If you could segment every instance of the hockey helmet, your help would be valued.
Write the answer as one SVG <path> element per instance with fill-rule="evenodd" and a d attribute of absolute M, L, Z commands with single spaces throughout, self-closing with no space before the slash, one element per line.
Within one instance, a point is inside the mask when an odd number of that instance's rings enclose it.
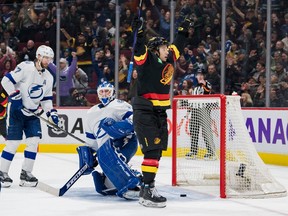
<path fill-rule="evenodd" d="M 169 43 L 165 38 L 161 37 L 152 37 L 148 42 L 147 46 L 149 50 L 150 49 L 151 51 L 158 50 L 159 48 L 159 46 L 164 45 L 168 46 L 169 44 Z"/>
<path fill-rule="evenodd" d="M 54 52 L 51 47 L 44 45 L 42 45 L 38 47 L 36 53 L 36 58 L 39 59 L 39 54 L 40 56 L 40 58 L 46 57 L 51 58 L 51 61 L 54 57 Z"/>
<path fill-rule="evenodd" d="M 97 91 L 98 97 L 101 102 L 104 106 L 108 105 L 111 101 L 115 99 L 115 90 L 114 86 L 110 83 L 105 81 L 106 82 L 104 82 L 98 86 Z"/>

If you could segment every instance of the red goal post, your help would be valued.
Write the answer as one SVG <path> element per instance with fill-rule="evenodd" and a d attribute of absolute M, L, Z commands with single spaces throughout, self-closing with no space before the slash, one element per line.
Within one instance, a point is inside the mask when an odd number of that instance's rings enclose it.
<path fill-rule="evenodd" d="M 266 166 L 258 155 L 249 135 L 245 125 L 241 109 L 239 96 L 227 96 L 220 94 L 210 95 L 174 96 L 172 104 L 172 185 L 218 185 L 220 190 L 220 198 L 232 197 L 257 198 L 281 196 L 286 195 L 286 189 L 273 178 Z"/>

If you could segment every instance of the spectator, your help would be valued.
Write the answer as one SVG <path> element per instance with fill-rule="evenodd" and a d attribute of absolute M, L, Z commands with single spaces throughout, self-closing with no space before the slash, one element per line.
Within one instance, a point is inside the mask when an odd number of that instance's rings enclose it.
<path fill-rule="evenodd" d="M 256 80 L 258 80 L 259 75 L 264 74 L 265 74 L 265 69 L 266 71 L 265 67 L 265 63 L 262 61 L 258 61 L 256 67 L 257 68 L 253 70 L 250 74 L 250 76 L 251 76 Z"/>
<path fill-rule="evenodd" d="M 281 62 L 277 62 L 275 66 L 275 69 L 273 74 L 274 74 L 278 77 L 278 81 L 281 82 L 286 81 L 288 76 L 288 72 L 284 70 L 283 63 Z"/>
<path fill-rule="evenodd" d="M 33 5 L 33 4 L 28 1 L 30 0 L 24 0 L 22 4 L 22 8 L 20 9 L 18 17 L 20 24 L 19 24 L 21 31 L 19 38 L 21 41 L 26 42 L 31 39 L 33 39 L 35 32 L 36 32 L 35 25 L 37 22 L 38 17 L 34 10 Z"/>
<path fill-rule="evenodd" d="M 128 89 L 129 85 L 128 87 L 127 79 L 128 69 L 128 65 L 129 63 L 127 58 L 122 54 L 121 56 L 120 54 L 119 67 L 119 88 L 122 89 Z"/>
<path fill-rule="evenodd" d="M 84 71 L 85 71 L 88 76 L 88 80 L 91 81 L 92 81 L 92 75 L 93 71 L 92 60 L 91 52 L 92 44 L 92 38 L 91 36 L 87 36 L 82 32 L 80 32 L 77 37 L 77 41 L 75 41 L 75 38 L 70 38 L 70 46 L 72 49 L 76 49 L 76 53 L 78 58 L 78 66 Z"/>
<path fill-rule="evenodd" d="M 216 68 L 214 64 L 210 64 L 209 66 L 208 64 L 208 72 L 206 76 L 206 80 L 212 85 L 212 90 L 213 92 L 211 93 L 219 93 L 220 91 L 220 75 L 217 73 Z"/>
<path fill-rule="evenodd" d="M 0 45 L 0 51 L 3 55 L 7 54 L 5 55 L 10 55 L 15 56 L 15 52 L 12 50 L 13 49 L 9 47 L 6 42 L 1 42 Z M 34 57 L 33 60 L 35 57 L 34 55 Z"/>
<path fill-rule="evenodd" d="M 103 76 L 104 78 L 103 72 L 104 66 L 103 62 L 104 58 L 104 51 L 100 48 L 95 51 L 95 58 L 94 56 L 93 66 L 97 76 L 97 87 L 100 83 L 104 82 Z"/>
<path fill-rule="evenodd" d="M 212 55 L 212 61 L 214 62 L 212 62 L 215 66 L 217 73 L 219 73 L 220 75 L 221 69 L 221 64 L 220 53 L 217 51 L 215 51 Z"/>
<path fill-rule="evenodd" d="M 265 107 L 265 86 L 261 85 L 260 84 L 257 88 L 257 90 L 253 100 L 254 104 L 254 106 L 259 107 Z"/>
<path fill-rule="evenodd" d="M 98 23 L 97 19 L 95 19 L 92 21 L 91 28 L 93 40 L 94 42 L 95 38 L 99 46 L 103 46 L 105 44 L 107 36 L 105 31 L 104 31 L 103 27 L 99 26 Z"/>
<path fill-rule="evenodd" d="M 176 63 L 176 74 L 175 79 L 179 79 L 179 80 L 184 77 L 188 67 L 188 64 L 186 60 L 185 59 L 184 55 L 182 54 L 179 59 Z"/>
<path fill-rule="evenodd" d="M 72 52 L 71 54 L 73 57 L 73 59 L 71 64 L 69 67 L 67 60 L 63 58 L 60 59 L 59 66 L 60 70 L 59 75 L 60 79 L 59 81 L 60 103 L 62 106 L 66 106 L 70 95 L 69 92 L 69 91 L 73 86 L 73 75 L 75 74 L 77 65 L 77 61 L 76 52 Z M 49 70 L 51 71 L 54 76 L 56 76 L 56 70 L 57 68 L 55 64 L 54 63 L 50 63 L 48 66 Z"/>
<path fill-rule="evenodd" d="M 10 54 L 4 54 L 2 58 L 0 60 L 0 78 L 2 79 L 6 74 L 7 73 L 15 69 L 16 65 L 16 61 L 12 55 Z"/>
<path fill-rule="evenodd" d="M 28 40 L 27 43 L 26 47 L 23 47 L 22 52 L 19 53 L 20 61 L 34 61 L 36 54 L 36 49 L 35 44 L 33 40 Z"/>
<path fill-rule="evenodd" d="M 251 97 L 250 94 L 246 93 L 242 93 L 241 95 L 241 99 L 240 101 L 241 103 L 241 107 L 251 107 L 253 106 L 253 102 Z"/>
<path fill-rule="evenodd" d="M 190 80 L 183 80 L 182 84 L 182 88 L 180 90 L 179 94 L 182 95 L 192 95 L 193 93 L 193 87 L 192 89 L 193 85 L 193 82 Z"/>
<path fill-rule="evenodd" d="M 155 4 L 155 0 L 150 0 L 150 1 L 152 5 L 152 10 L 157 14 L 160 21 L 159 32 L 160 35 L 169 41 L 170 35 L 170 12 L 168 11 L 166 11 L 164 16 L 161 14 L 159 10 Z"/>
<path fill-rule="evenodd" d="M 73 85 L 80 93 L 81 91 L 86 92 L 88 88 L 88 77 L 86 73 L 80 68 L 78 68 L 77 66 L 76 71 L 73 77 Z"/>
<path fill-rule="evenodd" d="M 115 35 L 116 29 L 113 24 L 111 20 L 112 19 L 106 19 L 106 25 L 105 25 L 107 32 L 108 36 L 110 39 L 114 37 Z"/>
<path fill-rule="evenodd" d="M 75 88 L 71 88 L 69 91 L 69 95 L 67 99 L 66 105 L 69 106 L 91 106 L 90 102 L 88 102 L 83 93 L 79 93 L 77 89 Z"/>

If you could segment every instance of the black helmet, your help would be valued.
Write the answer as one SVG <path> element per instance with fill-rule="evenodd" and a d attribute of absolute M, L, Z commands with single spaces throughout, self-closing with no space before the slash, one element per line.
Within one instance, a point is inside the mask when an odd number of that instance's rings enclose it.
<path fill-rule="evenodd" d="M 149 40 L 147 45 L 148 49 L 153 50 L 158 50 L 158 47 L 162 45 L 166 45 L 168 46 L 169 44 L 167 40 L 165 38 L 161 37 L 154 37 Z"/>

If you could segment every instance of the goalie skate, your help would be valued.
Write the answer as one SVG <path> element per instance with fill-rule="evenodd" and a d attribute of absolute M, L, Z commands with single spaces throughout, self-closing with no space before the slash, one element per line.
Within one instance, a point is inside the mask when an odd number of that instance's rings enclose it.
<path fill-rule="evenodd" d="M 22 170 L 21 173 L 20 177 L 20 181 L 19 186 L 24 187 L 36 187 L 38 182 L 38 179 L 34 176 L 33 176 L 31 172 L 28 172 L 24 170 Z"/>
<path fill-rule="evenodd" d="M 0 171 L 0 177 L 1 185 L 3 188 L 7 188 L 11 186 L 13 182 L 13 180 L 9 177 L 8 173 Z"/>
<path fill-rule="evenodd" d="M 128 200 L 134 200 L 139 199 L 140 195 L 139 192 L 140 194 L 140 188 L 138 187 L 133 188 L 135 189 L 130 189 L 126 192 L 123 194 L 123 198 L 127 199 Z"/>

